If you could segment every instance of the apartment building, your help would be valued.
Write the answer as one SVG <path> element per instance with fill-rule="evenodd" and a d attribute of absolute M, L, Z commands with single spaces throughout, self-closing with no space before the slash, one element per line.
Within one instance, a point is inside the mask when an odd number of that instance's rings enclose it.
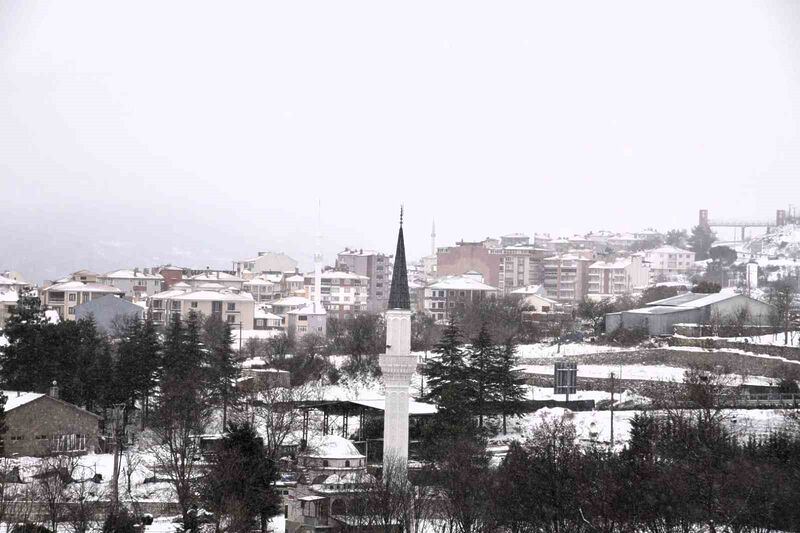
<path fill-rule="evenodd" d="M 70 280 L 53 284 L 41 290 L 41 301 L 43 306 L 57 311 L 59 316 L 63 320 L 76 320 L 75 307 L 81 304 L 110 294 L 122 297 L 124 293 L 121 289 L 114 287 L 93 282 L 87 282 Z"/>
<path fill-rule="evenodd" d="M 217 316 L 234 326 L 249 330 L 254 328 L 255 301 L 250 293 L 241 293 L 225 288 L 214 290 L 204 289 L 200 290 L 190 287 L 177 287 L 154 295 L 148 299 L 148 308 L 151 318 L 156 324 L 163 325 L 168 324 L 172 316 L 177 314 L 184 318 L 192 312 L 206 316 Z"/>
<path fill-rule="evenodd" d="M 502 253 L 491 253 L 491 251 L 500 248 L 500 241 L 492 239 L 487 239 L 479 242 L 470 242 L 460 241 L 454 246 L 437 248 L 437 277 L 459 276 L 466 272 L 474 271 L 480 273 L 490 286 L 496 287 L 500 284 L 499 276 Z"/>
<path fill-rule="evenodd" d="M 549 257 L 543 260 L 543 278 L 546 296 L 563 304 L 576 304 L 586 297 L 588 290 L 588 269 L 593 260 L 584 253 L 571 252 L 566 254 Z"/>
<path fill-rule="evenodd" d="M 517 289 L 531 285 L 542 284 L 543 280 L 543 259 L 551 253 L 544 248 L 525 244 L 518 244 L 511 246 L 490 250 L 488 254 L 500 256 L 499 269 L 497 277 L 498 281 L 498 288 L 502 294 L 509 294 Z M 508 239 L 508 236 L 502 238 Z"/>
<path fill-rule="evenodd" d="M 231 274 L 227 272 L 217 271 L 204 271 L 204 272 L 193 275 L 186 280 L 192 287 L 197 288 L 203 285 L 212 284 L 220 285 L 225 288 L 237 291 L 241 291 L 245 280 L 239 276 Z"/>
<path fill-rule="evenodd" d="M 251 294 L 256 302 L 270 302 L 279 299 L 283 296 L 280 280 L 281 276 L 279 276 L 277 281 L 273 278 L 271 279 L 267 276 L 258 276 L 244 282 L 242 290 Z"/>
<path fill-rule="evenodd" d="M 645 259 L 650 265 L 652 281 L 671 281 L 686 275 L 694 268 L 695 256 L 694 252 L 682 249 L 672 246 L 668 245 L 645 251 Z"/>
<path fill-rule="evenodd" d="M 19 296 L 19 292 L 15 289 L 0 286 L 0 331 L 4 328 L 6 322 L 15 311 L 18 303 Z"/>
<path fill-rule="evenodd" d="M 469 272 L 463 275 L 442 278 L 424 288 L 424 309 L 434 317 L 437 322 L 447 322 L 452 314 L 463 310 L 466 306 L 475 304 L 484 299 L 497 295 L 499 291 L 496 287 L 484 283 L 482 275 L 477 272 Z"/>
<path fill-rule="evenodd" d="M 258 256 L 248 259 L 241 260 L 233 262 L 235 269 L 239 276 L 249 273 L 259 274 L 264 273 L 281 273 L 289 271 L 295 271 L 298 266 L 298 261 L 283 253 L 269 252 L 258 252 Z"/>
<path fill-rule="evenodd" d="M 162 291 L 164 279 L 163 276 L 157 273 L 153 273 L 148 269 L 141 271 L 137 268 L 130 270 L 117 270 L 98 276 L 97 280 L 101 283 L 122 290 L 127 298 L 137 301 Z"/>
<path fill-rule="evenodd" d="M 323 306 L 327 311 L 329 316 L 337 318 L 344 318 L 360 312 L 367 312 L 370 279 L 366 276 L 340 271 L 326 271 L 321 274 L 321 298 Z M 304 286 L 306 298 L 313 301 L 315 280 L 314 273 L 305 274 Z"/>
<path fill-rule="evenodd" d="M 646 287 L 650 281 L 650 265 L 644 260 L 644 254 L 634 254 L 629 257 L 619 258 L 612 261 L 597 261 L 589 266 L 589 279 L 587 296 L 592 299 L 612 298 L 621 295 L 630 293 L 635 290 Z"/>
<path fill-rule="evenodd" d="M 306 295 L 305 286 L 306 277 L 296 272 L 294 273 L 288 273 L 282 278 L 281 285 L 282 291 L 284 296 L 302 296 Z"/>
<path fill-rule="evenodd" d="M 338 253 L 335 265 L 336 270 L 357 274 L 369 278 L 369 282 L 367 301 L 367 311 L 375 313 L 381 312 L 387 309 L 393 266 L 392 256 L 370 250 L 358 250 L 346 248 L 343 252 Z"/>

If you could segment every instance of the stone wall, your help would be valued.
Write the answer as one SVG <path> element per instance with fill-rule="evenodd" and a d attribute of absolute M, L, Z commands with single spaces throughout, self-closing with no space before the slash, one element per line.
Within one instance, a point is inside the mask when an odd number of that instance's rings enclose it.
<path fill-rule="evenodd" d="M 734 349 L 762 355 L 778 356 L 791 360 L 800 361 L 800 347 L 794 346 L 757 344 L 744 341 L 735 341 L 723 339 L 706 337 L 693 337 L 673 336 L 668 339 L 670 346 L 681 346 L 698 347 L 708 349 Z"/>
<path fill-rule="evenodd" d="M 10 410 L 6 414 L 7 431 L 4 437 L 5 444 L 4 449 L 6 457 L 16 454 L 23 456 L 41 456 L 53 451 L 53 435 L 86 435 L 85 450 L 77 450 L 87 452 L 96 450 L 98 446 L 98 427 L 99 417 L 70 404 L 46 396 L 42 397 Z"/>

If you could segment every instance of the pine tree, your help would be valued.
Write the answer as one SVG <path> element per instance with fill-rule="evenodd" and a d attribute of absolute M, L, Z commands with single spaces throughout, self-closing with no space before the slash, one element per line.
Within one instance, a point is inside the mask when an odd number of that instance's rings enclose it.
<path fill-rule="evenodd" d="M 209 364 L 209 384 L 213 402 L 222 407 L 222 419 L 223 427 L 227 427 L 227 415 L 228 407 L 234 399 L 235 390 L 232 383 L 238 372 L 234 359 L 234 352 L 232 348 L 233 337 L 230 325 L 216 316 L 212 316 L 205 320 L 203 335 L 205 344 L 208 348 Z"/>
<path fill-rule="evenodd" d="M 479 427 L 483 427 L 483 420 L 487 404 L 497 399 L 497 390 L 494 382 L 497 378 L 498 352 L 484 323 L 481 327 L 479 333 L 467 350 L 468 365 L 467 370 L 467 381 L 469 388 L 469 401 L 474 411 L 478 411 Z"/>
<path fill-rule="evenodd" d="M 450 402 L 462 403 L 468 400 L 467 365 L 462 347 L 461 332 L 453 319 L 444 328 L 441 338 L 432 351 L 435 356 L 428 359 L 422 372 L 427 381 L 427 391 L 424 396 L 424 400 L 446 408 Z"/>
<path fill-rule="evenodd" d="M 709 258 L 710 250 L 714 241 L 716 240 L 716 235 L 709 227 L 702 225 L 697 225 L 692 228 L 692 234 L 688 240 L 688 244 L 695 253 L 695 259 L 699 261 Z"/>
<path fill-rule="evenodd" d="M 522 403 L 526 397 L 526 387 L 513 369 L 518 365 L 517 347 L 513 338 L 509 338 L 503 346 L 498 349 L 497 363 L 493 368 L 492 383 L 496 390 L 502 416 L 503 434 L 507 433 L 507 417 L 517 415 L 522 412 Z"/>
<path fill-rule="evenodd" d="M 262 531 L 266 530 L 267 519 L 280 513 L 280 498 L 274 487 L 278 472 L 273 462 L 267 457 L 262 443 L 253 426 L 248 423 L 231 423 L 223 440 L 221 448 L 215 457 L 201 489 L 201 494 L 206 503 L 218 517 L 226 516 L 230 531 L 252 531 L 252 522 L 258 516 Z"/>
<path fill-rule="evenodd" d="M 22 292 L 20 296 L 15 310 L 6 322 L 3 332 L 8 344 L 0 349 L 0 370 L 2 374 L 2 381 L 5 388 L 17 390 L 41 390 L 41 384 L 46 382 L 49 367 L 54 363 L 46 339 L 46 330 L 48 326 L 39 298 L 31 292 Z"/>
<path fill-rule="evenodd" d="M 6 419 L 5 412 L 5 406 L 7 398 L 0 390 L 0 456 L 3 456 L 5 454 L 4 443 L 5 436 L 7 429 Z"/>

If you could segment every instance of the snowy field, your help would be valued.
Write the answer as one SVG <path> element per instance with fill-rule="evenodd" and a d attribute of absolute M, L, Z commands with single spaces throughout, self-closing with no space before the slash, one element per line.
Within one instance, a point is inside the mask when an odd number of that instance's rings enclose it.
<path fill-rule="evenodd" d="M 524 359 L 533 358 L 552 358 L 583 355 L 601 353 L 618 352 L 635 351 L 640 348 L 632 347 L 620 347 L 600 345 L 591 343 L 574 343 L 562 344 L 559 351 L 559 346 L 548 343 L 536 343 L 538 344 L 519 345 L 517 353 L 519 357 Z"/>
<path fill-rule="evenodd" d="M 672 382 L 679 383 L 683 381 L 685 368 L 667 366 L 663 365 L 586 365 L 578 364 L 578 377 L 589 378 L 609 378 L 611 372 L 615 372 L 615 378 L 632 380 Z M 554 371 L 551 365 L 522 365 L 516 368 L 526 374 L 545 375 L 552 376 Z M 771 385 L 774 379 L 758 376 L 745 377 L 744 383 L 750 385 Z M 741 384 L 741 376 L 730 375 L 731 384 Z"/>

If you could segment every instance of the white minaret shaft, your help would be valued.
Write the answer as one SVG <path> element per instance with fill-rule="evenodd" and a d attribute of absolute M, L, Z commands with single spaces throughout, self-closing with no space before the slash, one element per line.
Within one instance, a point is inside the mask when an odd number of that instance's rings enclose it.
<path fill-rule="evenodd" d="M 432 222 L 431 243 L 431 256 L 436 255 L 436 239 L 435 218 Z"/>
<path fill-rule="evenodd" d="M 322 255 L 322 240 L 321 217 L 321 200 L 318 204 L 317 248 L 314 257 L 315 280 L 314 287 L 314 311 L 318 313 L 322 311 L 321 292 Z"/>

